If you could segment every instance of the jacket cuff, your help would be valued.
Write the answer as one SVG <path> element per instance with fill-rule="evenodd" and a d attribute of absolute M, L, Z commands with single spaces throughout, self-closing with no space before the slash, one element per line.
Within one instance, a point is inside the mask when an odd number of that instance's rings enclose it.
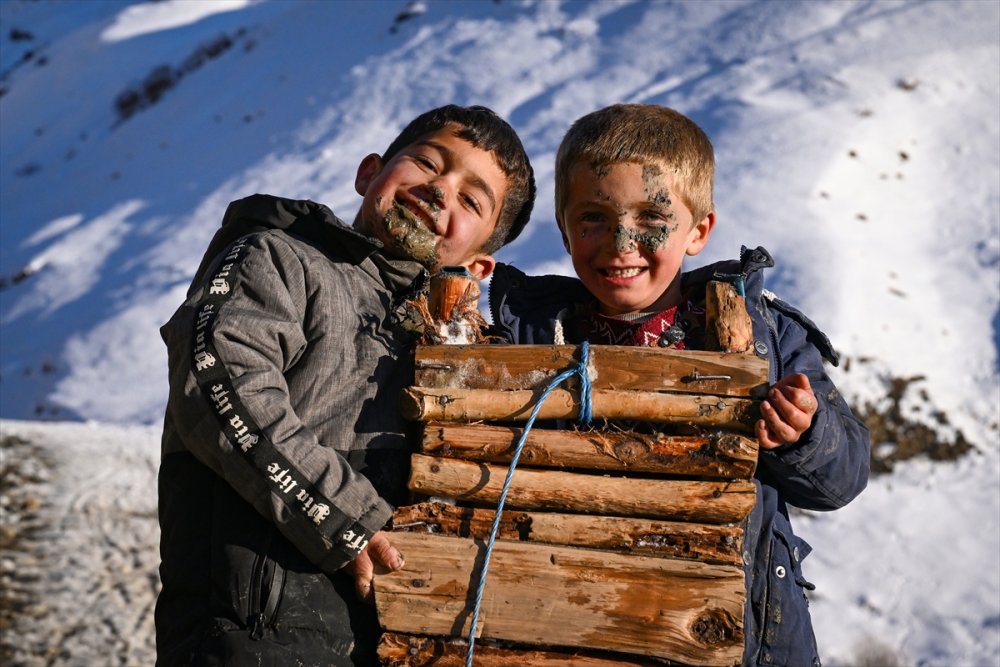
<path fill-rule="evenodd" d="M 334 541 L 328 553 L 318 564 L 321 570 L 332 575 L 352 561 L 366 547 L 372 536 L 386 525 L 393 513 L 393 508 L 381 498 L 377 498 L 375 504 L 353 523 L 348 525 L 338 533 L 333 536 Z"/>

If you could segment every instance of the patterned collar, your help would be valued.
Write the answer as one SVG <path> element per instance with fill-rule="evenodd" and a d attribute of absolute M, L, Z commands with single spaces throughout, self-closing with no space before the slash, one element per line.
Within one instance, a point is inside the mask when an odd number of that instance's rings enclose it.
<path fill-rule="evenodd" d="M 678 350 L 699 348 L 703 339 L 704 319 L 704 305 L 685 300 L 678 305 L 659 312 L 624 318 L 600 314 L 594 306 L 582 310 L 576 323 L 581 338 L 597 344 L 668 348 Z"/>

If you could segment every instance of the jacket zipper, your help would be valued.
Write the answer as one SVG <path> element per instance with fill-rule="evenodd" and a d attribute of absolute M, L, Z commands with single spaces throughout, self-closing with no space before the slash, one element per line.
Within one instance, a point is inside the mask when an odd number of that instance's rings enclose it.
<path fill-rule="evenodd" d="M 266 628 L 273 626 L 284 585 L 285 571 L 273 560 L 269 558 L 264 554 L 258 554 L 252 567 L 249 595 L 249 605 L 247 623 L 251 640 L 262 640 Z"/>
<path fill-rule="evenodd" d="M 761 664 L 761 655 L 764 649 L 767 632 L 770 622 L 770 613 L 771 584 L 770 575 L 772 567 L 772 562 L 774 542 L 773 533 L 767 537 L 768 543 L 765 560 L 766 567 L 762 573 L 764 582 L 764 589 L 763 604 L 761 610 L 762 618 L 760 627 L 759 642 L 756 656 L 755 657 L 755 664 Z"/>
<path fill-rule="evenodd" d="M 258 554 L 255 558 L 251 573 L 249 596 L 249 605 L 247 623 L 252 641 L 262 639 L 264 628 L 264 616 L 261 608 L 262 584 L 265 556 Z"/>
<path fill-rule="evenodd" d="M 778 353 L 778 344 L 777 335 L 774 329 L 770 323 L 766 323 L 769 334 L 770 344 L 770 350 L 774 360 L 774 376 L 770 382 L 774 383 L 783 376 L 783 364 L 779 354 Z"/>

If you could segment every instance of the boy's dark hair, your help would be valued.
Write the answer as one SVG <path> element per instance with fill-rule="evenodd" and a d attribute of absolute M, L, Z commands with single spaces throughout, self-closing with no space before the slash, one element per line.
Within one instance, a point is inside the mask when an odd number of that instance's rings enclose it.
<path fill-rule="evenodd" d="M 615 104 L 583 116 L 572 125 L 563 139 L 557 152 L 555 174 L 555 209 L 557 221 L 562 225 L 562 212 L 565 206 L 571 171 L 578 164 L 585 162 L 595 167 L 630 162 L 643 162 L 650 159 L 662 161 L 673 171 L 679 197 L 691 212 L 695 223 L 703 219 L 714 208 L 712 195 L 715 165 L 713 147 L 705 132 L 693 121 L 673 109 L 653 104 Z"/>
<path fill-rule="evenodd" d="M 421 114 L 409 123 L 389 146 L 381 157 L 385 163 L 405 147 L 449 125 L 456 125 L 456 136 L 492 154 L 507 178 L 508 186 L 502 205 L 496 228 L 484 244 L 482 251 L 491 254 L 516 239 L 528 222 L 535 198 L 536 189 L 533 171 L 525 149 L 513 128 L 493 111 L 483 106 L 464 107 L 456 105 L 446 105 Z"/>

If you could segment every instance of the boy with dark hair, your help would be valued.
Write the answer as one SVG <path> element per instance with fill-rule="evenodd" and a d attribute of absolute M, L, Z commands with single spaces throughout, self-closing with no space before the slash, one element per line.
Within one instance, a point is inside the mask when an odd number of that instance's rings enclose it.
<path fill-rule="evenodd" d="M 720 263 L 682 274 L 683 257 L 699 253 L 707 243 L 715 223 L 712 195 L 714 156 L 710 140 L 694 122 L 675 111 L 654 105 L 620 104 L 588 114 L 574 123 L 560 145 L 556 160 L 556 219 L 579 280 L 556 276 L 530 277 L 506 265 L 497 265 L 489 294 L 497 332 L 512 343 L 592 343 L 698 349 L 703 345 L 705 284 L 712 279 L 733 279 L 743 286 L 754 333 L 754 351 L 770 360 L 770 388 L 755 429 L 761 451 L 756 476 L 758 502 L 747 520 L 744 558 L 748 595 L 745 623 L 744 665 L 819 665 L 819 660 L 804 590 L 813 588 L 802 575 L 801 563 L 811 548 L 792 532 L 785 503 L 812 510 L 835 510 L 850 501 L 866 486 L 869 468 L 869 432 L 852 413 L 823 368 L 823 357 L 836 364 L 838 359 L 827 338 L 801 313 L 763 289 L 761 270 L 774 264 L 765 249 L 743 250 L 739 260 Z"/>
<path fill-rule="evenodd" d="M 492 252 L 521 233 L 534 199 L 533 171 L 514 129 L 487 108 L 449 106 L 416 117 L 383 155 L 369 154 L 359 165 L 354 186 L 363 199 L 352 228 L 342 224 L 325 205 L 258 195 L 232 202 L 182 305 L 161 331 L 169 350 L 170 392 L 164 427 L 159 485 L 162 589 L 156 607 L 158 665 L 272 664 L 323 665 L 376 665 L 375 647 L 379 630 L 373 607 L 360 599 L 370 597 L 374 567 L 397 569 L 403 560 L 381 530 L 404 497 L 409 455 L 408 429 L 399 412 L 400 391 L 412 382 L 411 334 L 405 323 L 405 302 L 423 289 L 428 275 L 447 265 L 462 265 L 481 280 L 494 269 Z"/>

